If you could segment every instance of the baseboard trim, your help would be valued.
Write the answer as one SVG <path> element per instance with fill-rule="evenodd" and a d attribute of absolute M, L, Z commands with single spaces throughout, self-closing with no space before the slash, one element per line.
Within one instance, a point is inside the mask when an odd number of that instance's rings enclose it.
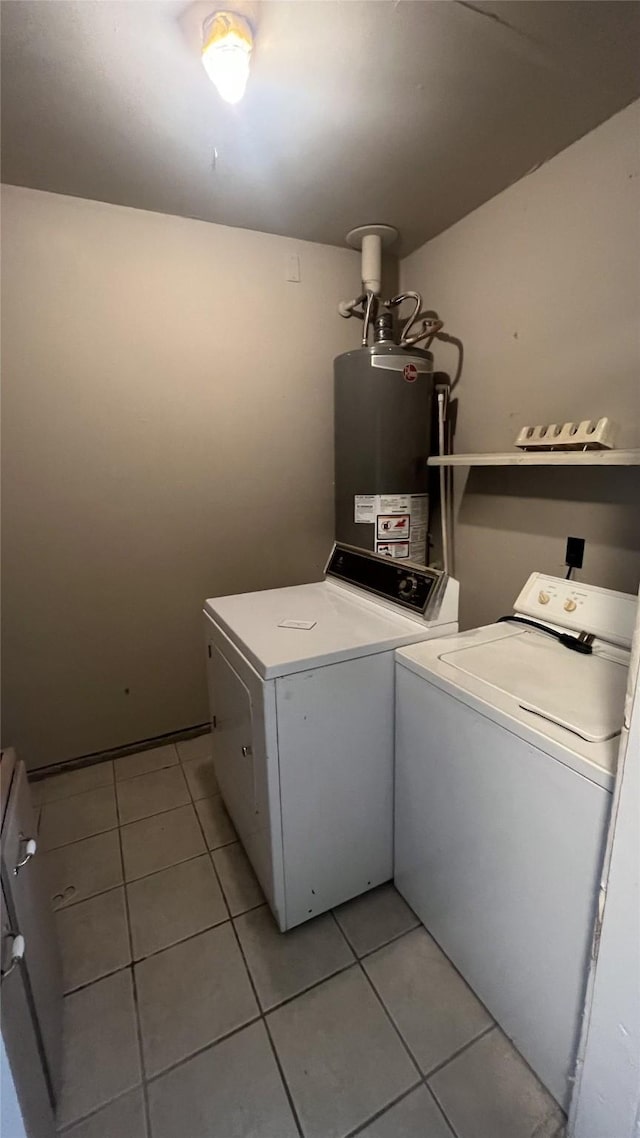
<path fill-rule="evenodd" d="M 41 767 L 28 770 L 29 780 L 35 782 L 60 773 L 76 770 L 157 747 L 194 738 L 206 733 L 210 730 L 210 723 L 207 722 L 154 737 L 138 741 L 107 750 L 92 753 L 69 760 Z"/>

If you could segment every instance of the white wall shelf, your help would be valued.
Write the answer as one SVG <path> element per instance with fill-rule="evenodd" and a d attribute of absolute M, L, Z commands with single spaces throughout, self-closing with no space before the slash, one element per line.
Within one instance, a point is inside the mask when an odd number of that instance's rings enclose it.
<path fill-rule="evenodd" d="M 579 466 L 587 465 L 596 466 L 640 466 L 640 448 L 623 450 L 559 451 L 516 451 L 501 453 L 477 453 L 436 456 L 428 458 L 428 465 L 436 467 L 445 466 L 451 467 L 492 466 Z"/>

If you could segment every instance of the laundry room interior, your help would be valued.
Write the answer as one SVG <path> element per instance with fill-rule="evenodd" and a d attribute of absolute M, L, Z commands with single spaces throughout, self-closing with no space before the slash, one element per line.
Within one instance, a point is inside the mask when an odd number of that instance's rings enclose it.
<path fill-rule="evenodd" d="M 2 67 L 1 357 L 2 379 L 1 1138 L 637 1138 L 640 1131 L 640 616 L 640 2 L 608 0 L 0 0 Z"/>

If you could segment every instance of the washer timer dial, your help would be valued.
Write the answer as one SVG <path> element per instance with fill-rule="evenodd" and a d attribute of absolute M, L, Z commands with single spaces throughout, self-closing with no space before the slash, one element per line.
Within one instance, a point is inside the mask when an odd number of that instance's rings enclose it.
<path fill-rule="evenodd" d="M 399 583 L 399 595 L 404 599 L 408 599 L 416 594 L 418 582 L 416 577 L 412 575 L 408 576 L 404 576 Z"/>

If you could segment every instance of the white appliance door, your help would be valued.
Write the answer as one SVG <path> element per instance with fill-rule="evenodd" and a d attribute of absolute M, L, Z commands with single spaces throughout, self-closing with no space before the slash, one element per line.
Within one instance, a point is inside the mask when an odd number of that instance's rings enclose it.
<path fill-rule="evenodd" d="M 395 878 L 397 887 L 557 1100 L 566 1108 L 577 1046 L 606 826 L 610 807 L 610 793 L 405 668 L 397 666 Z"/>
<path fill-rule="evenodd" d="M 284 927 L 284 884 L 274 683 L 262 681 L 244 658 L 217 627 L 206 620 L 209 699 L 212 719 L 213 761 L 221 793 L 246 852 L 279 924 Z"/>
<path fill-rule="evenodd" d="M 254 745 L 251 695 L 246 685 L 217 647 L 213 643 L 210 647 L 209 671 L 210 685 L 213 694 L 212 707 L 215 718 L 212 735 L 215 772 L 225 804 L 240 835 L 244 837 L 252 832 L 256 811 L 256 783 L 254 763 Z"/>

